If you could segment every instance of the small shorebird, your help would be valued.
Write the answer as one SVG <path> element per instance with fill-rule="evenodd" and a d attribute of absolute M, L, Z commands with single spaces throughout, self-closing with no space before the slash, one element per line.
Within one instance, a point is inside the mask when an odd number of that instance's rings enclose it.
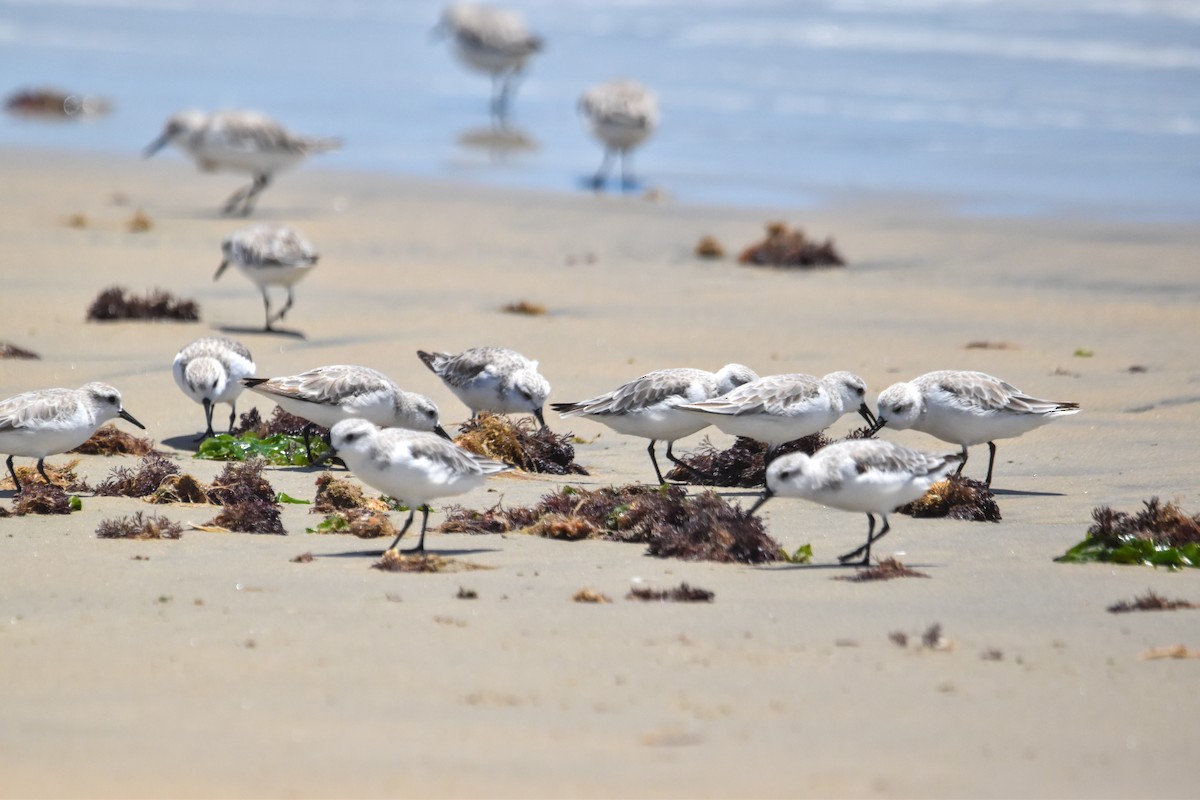
<path fill-rule="evenodd" d="M 284 225 L 259 225 L 233 233 L 222 241 L 222 260 L 214 275 L 214 281 L 219 279 L 230 263 L 234 264 L 252 281 L 258 286 L 262 294 L 266 320 L 264 331 L 273 331 L 272 324 L 281 320 L 293 304 L 293 285 L 307 275 L 317 263 L 319 256 L 314 247 L 292 228 Z M 271 313 L 267 286 L 284 286 L 288 297 L 285 304 L 273 317 Z"/>
<path fill-rule="evenodd" d="M 212 423 L 213 408 L 216 403 L 230 404 L 229 432 L 232 433 L 236 417 L 236 400 L 243 390 L 242 379 L 253 375 L 256 368 L 249 350 L 242 344 L 232 339 L 223 337 L 203 337 L 182 348 L 174 359 L 172 371 L 176 383 L 183 392 L 204 407 L 207 429 L 194 441 L 199 441 L 214 435 Z"/>
<path fill-rule="evenodd" d="M 221 170 L 248 173 L 253 176 L 253 182 L 233 194 L 222 208 L 223 213 L 250 215 L 257 197 L 268 185 L 277 172 L 292 167 L 311 154 L 338 149 L 341 144 L 340 139 L 325 137 L 306 137 L 289 132 L 274 120 L 258 112 L 238 110 L 219 111 L 209 114 L 194 109 L 173 114 L 168 120 L 161 135 L 145 148 L 143 155 L 148 158 L 168 144 L 173 144 L 193 159 L 200 170 L 209 172 Z"/>
<path fill-rule="evenodd" d="M 938 455 L 921 452 L 887 440 L 863 439 L 837 442 L 824 447 L 811 457 L 803 453 L 792 453 L 781 456 L 770 464 L 766 473 L 766 490 L 749 512 L 753 514 L 773 496 L 797 497 L 843 510 L 867 513 L 869 523 L 867 542 L 862 546 L 839 557 L 840 563 L 849 563 L 861 554 L 861 565 L 869 564 L 871 546 L 890 531 L 887 515 L 900 506 L 923 497 L 930 486 L 946 477 L 964 459 L 961 454 Z M 883 528 L 875 535 L 875 513 L 882 518 Z"/>
<path fill-rule="evenodd" d="M 657 128 L 660 116 L 657 97 L 651 90 L 633 80 L 614 80 L 589 88 L 580 98 L 578 106 L 589 122 L 592 133 L 605 147 L 602 163 L 591 183 L 597 190 L 605 185 L 614 153 L 620 157 L 622 184 L 626 189 L 635 185 L 635 180 L 628 168 L 629 152 L 640 144 Z"/>
<path fill-rule="evenodd" d="M 786 374 L 766 376 L 742 385 L 723 395 L 708 400 L 681 406 L 684 410 L 704 416 L 706 420 L 729 435 L 747 437 L 768 444 L 767 461 L 780 445 L 815 433 L 828 427 L 849 411 L 855 410 L 872 426 L 876 420 L 865 402 L 866 387 L 864 381 L 854 374 L 842 371 L 831 373 L 821 378 L 805 374 Z"/>
<path fill-rule="evenodd" d="M 418 356 L 471 411 L 472 419 L 479 411 L 486 410 L 501 414 L 514 413 L 531 413 L 544 429 L 543 406 L 551 388 L 549 383 L 538 371 L 538 363 L 513 350 L 500 347 L 474 347 L 455 355 L 417 351 Z"/>
<path fill-rule="evenodd" d="M 409 506 L 410 510 L 405 524 L 387 550 L 394 550 L 413 522 L 418 507 L 423 513 L 419 542 L 410 552 L 423 552 L 430 500 L 463 494 L 483 484 L 487 476 L 512 469 L 509 465 L 484 458 L 432 434 L 396 428 L 380 428 L 364 418 L 340 421 L 331 429 L 331 447 L 318 459 L 318 463 L 337 455 L 360 481 Z"/>
<path fill-rule="evenodd" d="M 18 494 L 23 491 L 13 465 L 13 457 L 18 455 L 37 459 L 37 469 L 47 483 L 53 485 L 44 468 L 44 458 L 50 455 L 66 452 L 86 442 L 101 425 L 119 416 L 144 431 L 145 426 L 123 409 L 119 390 L 105 383 L 91 382 L 77 389 L 55 388 L 30 391 L 0 401 L 0 453 L 9 453 L 6 463 Z"/>
<path fill-rule="evenodd" d="M 381 427 L 395 427 L 435 433 L 448 441 L 450 437 L 440 424 L 438 408 L 432 400 L 420 394 L 404 391 L 382 373 L 367 367 L 351 365 L 330 365 L 316 368 L 296 375 L 271 378 L 246 378 L 241 382 L 253 391 L 275 402 L 286 411 L 309 421 L 303 432 L 307 454 L 312 461 L 309 442 L 313 424 L 330 429 L 339 422 L 349 419 L 365 419 Z"/>
<path fill-rule="evenodd" d="M 496 124 L 503 126 L 507 123 L 509 105 L 512 93 L 529 57 L 541 50 L 543 40 L 530 32 L 520 14 L 510 9 L 466 3 L 454 3 L 445 9 L 435 32 L 452 36 L 457 57 L 471 69 L 489 74 L 492 80 L 491 117 Z"/>
<path fill-rule="evenodd" d="M 991 486 L 996 448 L 994 440 L 1017 437 L 1057 418 L 1078 413 L 1079 403 L 1043 400 L 1030 396 L 1008 383 L 982 372 L 951 370 L 929 372 L 911 381 L 892 385 L 878 396 L 877 421 L 872 433 L 886 426 L 899 430 L 912 428 L 932 435 L 941 440 L 961 446 L 963 459 L 958 468 L 959 475 L 966 463 L 968 446 L 987 442 L 989 449 L 989 460 L 985 484 Z"/>
<path fill-rule="evenodd" d="M 554 403 L 550 406 L 564 418 L 578 416 L 595 420 L 620 433 L 649 439 L 648 452 L 659 484 L 665 482 L 655 456 L 656 440 L 667 441 L 666 455 L 669 460 L 687 469 L 687 465 L 673 454 L 672 447 L 675 440 L 694 434 L 708 425 L 709 421 L 700 415 L 679 410 L 680 405 L 708 400 L 758 378 L 751 368 L 738 364 L 727 364 L 715 373 L 692 368 L 673 368 L 653 371 L 604 394 L 579 402 Z"/>

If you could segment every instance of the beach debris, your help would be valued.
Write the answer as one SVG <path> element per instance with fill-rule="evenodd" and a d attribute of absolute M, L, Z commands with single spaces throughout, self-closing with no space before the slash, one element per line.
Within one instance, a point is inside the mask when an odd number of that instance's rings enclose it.
<path fill-rule="evenodd" d="M 86 216 L 82 213 L 76 213 L 71 215 L 64 220 L 64 225 L 69 228 L 76 229 L 84 229 L 88 226 L 89 222 Z"/>
<path fill-rule="evenodd" d="M 683 581 L 679 586 L 669 589 L 655 589 L 648 587 L 632 587 L 625 598 L 631 600 L 668 602 L 713 602 L 716 593 L 706 589 L 691 586 Z"/>
<path fill-rule="evenodd" d="M 612 602 L 611 598 L 599 591 L 591 588 L 582 588 L 573 595 L 572 600 L 577 603 L 607 604 Z"/>
<path fill-rule="evenodd" d="M 1094 356 L 1094 351 L 1086 348 L 1078 348 L 1073 352 L 1073 356 L 1079 358 L 1090 358 Z"/>
<path fill-rule="evenodd" d="M 997 648 L 987 648 L 980 653 L 981 660 L 988 661 L 994 661 L 998 662 L 1004 659 L 1003 652 Z"/>
<path fill-rule="evenodd" d="M 223 506 L 218 515 L 204 525 L 220 528 L 228 531 L 259 534 L 286 535 L 286 531 L 283 527 L 279 508 L 274 504 L 256 497 L 250 499 L 231 502 Z"/>
<path fill-rule="evenodd" d="M 441 532 L 498 533 L 513 531 L 570 540 L 593 538 L 646 544 L 648 554 L 658 557 L 757 564 L 782 560 L 782 547 L 766 533 L 761 520 L 709 490 L 693 497 L 681 486 L 630 485 L 589 490 L 567 486 L 556 492 L 544 495 L 536 506 L 503 509 L 499 504 L 481 513 L 456 506 L 447 507 L 447 519 L 440 528 Z"/>
<path fill-rule="evenodd" d="M 1152 648 L 1139 656 L 1139 660 L 1178 659 L 1200 659 L 1200 649 L 1192 650 L 1182 644 Z"/>
<path fill-rule="evenodd" d="M 1125 372 L 1129 374 L 1143 374 L 1148 372 L 1149 368 L 1143 365 L 1135 364 L 1126 368 Z"/>
<path fill-rule="evenodd" d="M 908 634 L 902 631 L 893 631 L 888 634 L 889 640 L 901 648 L 907 647 L 908 641 Z"/>
<path fill-rule="evenodd" d="M 460 586 L 456 595 L 456 599 L 472 599 L 470 600 L 479 599 L 476 590 L 463 587 Z"/>
<path fill-rule="evenodd" d="M 163 539 L 181 539 L 183 529 L 181 525 L 161 515 L 154 514 L 145 515 L 139 510 L 131 517 L 120 517 L 102 521 L 95 530 L 96 538 L 109 539 L 131 539 L 140 540 Z"/>
<path fill-rule="evenodd" d="M 501 310 L 506 313 L 531 316 L 541 316 L 547 314 L 547 308 L 543 305 L 522 299 L 503 305 Z"/>
<path fill-rule="evenodd" d="M 6 111 L 18 116 L 48 120 L 67 120 L 99 116 L 108 113 L 111 109 L 111 102 L 106 98 L 95 95 L 82 95 L 48 87 L 19 89 L 8 96 L 5 102 Z"/>
<path fill-rule="evenodd" d="M 856 570 L 855 574 L 851 576 L 838 576 L 833 579 L 854 582 L 883 581 L 906 577 L 929 578 L 927 574 L 907 567 L 895 558 L 889 558 L 877 561 L 874 565 Z"/>
<path fill-rule="evenodd" d="M 321 523 L 305 530 L 311 534 L 324 534 L 345 533 L 365 539 L 397 536 L 398 532 L 386 513 L 362 508 L 351 508 L 330 513 Z"/>
<path fill-rule="evenodd" d="M 738 257 L 739 264 L 748 265 L 791 267 L 823 267 L 844 266 L 845 262 L 836 249 L 832 238 L 820 242 L 807 238 L 800 228 L 790 229 L 785 222 L 774 221 L 766 224 L 766 238 L 745 248 Z"/>
<path fill-rule="evenodd" d="M 310 466 L 302 432 L 309 423 L 305 419 L 287 412 L 277 406 L 269 419 L 264 421 L 256 408 L 241 414 L 231 434 L 220 434 L 205 439 L 197 450 L 196 457 L 207 460 L 240 461 L 255 457 L 263 459 L 267 464 L 277 466 Z M 310 429 L 310 442 L 314 457 L 327 450 L 328 430 L 314 424 Z"/>
<path fill-rule="evenodd" d="M 103 481 L 94 488 L 95 494 L 101 496 L 119 496 L 139 498 L 146 497 L 154 494 L 169 476 L 178 476 L 181 472 L 179 466 L 159 453 L 151 453 L 143 458 L 134 469 L 122 466 L 115 467 Z"/>
<path fill-rule="evenodd" d="M 1016 349 L 1016 347 L 1006 342 L 1000 342 L 985 340 L 978 340 L 969 342 L 965 345 L 965 349 L 1007 350 L 1012 349 Z"/>
<path fill-rule="evenodd" d="M 508 464 L 524 471 L 559 475 L 574 474 L 587 475 L 586 469 L 574 462 L 575 453 L 570 434 L 556 434 L 547 427 L 541 427 L 530 417 L 523 416 L 513 419 L 487 411 L 480 411 L 476 416 L 463 424 L 454 440 L 456 444 L 479 455 Z"/>
<path fill-rule="evenodd" d="M 919 518 L 947 517 L 958 520 L 1000 522 L 1001 515 L 993 494 L 985 483 L 959 475 L 952 475 L 947 479 L 933 484 L 922 498 L 897 508 L 896 512 Z"/>
<path fill-rule="evenodd" d="M 1162 503 L 1157 496 L 1143 502 L 1143 509 L 1132 515 L 1103 506 L 1095 508 L 1092 513 L 1094 524 L 1088 528 L 1084 539 L 1055 560 L 1068 563 L 1098 562 L 1160 566 L 1171 568 L 1200 567 L 1200 514 L 1189 515 L 1173 502 Z"/>
<path fill-rule="evenodd" d="M 248 433 L 253 433 L 262 439 L 279 433 L 294 436 L 300 436 L 304 428 L 311 423 L 303 418 L 285 411 L 282 407 L 276 406 L 268 419 L 264 421 L 256 407 L 241 414 L 233 430 L 234 435 L 238 436 Z M 313 435 L 328 438 L 328 429 L 314 424 L 310 430 Z"/>
<path fill-rule="evenodd" d="M 383 553 L 381 560 L 372 564 L 370 568 L 388 572 L 425 573 L 440 573 L 451 569 L 455 562 L 451 559 L 427 552 L 413 553 L 406 553 L 393 549 L 389 549 Z"/>
<path fill-rule="evenodd" d="M 229 505 L 256 500 L 275 506 L 276 493 L 262 473 L 266 463 L 260 459 L 251 459 L 243 463 L 232 462 L 226 464 L 222 471 L 208 488 L 207 492 L 210 502 L 221 505 Z"/>
<path fill-rule="evenodd" d="M 703 235 L 694 248 L 694 254 L 697 258 L 714 260 L 724 258 L 726 254 L 725 248 L 721 244 L 716 238 L 710 235 Z"/>
<path fill-rule="evenodd" d="M 36 353 L 22 348 L 7 342 L 0 342 L 0 359 L 21 359 L 38 360 L 42 357 Z"/>
<path fill-rule="evenodd" d="M 935 622 L 927 627 L 919 636 L 920 649 L 948 652 L 956 648 L 954 641 L 943 635 L 943 630 L 941 624 Z M 912 639 L 908 633 L 901 631 L 893 631 L 888 634 L 888 639 L 901 648 L 906 648 Z"/>
<path fill-rule="evenodd" d="M 151 496 L 146 498 L 148 502 L 156 504 L 184 503 L 189 504 L 209 504 L 209 500 L 204 486 L 198 479 L 189 474 L 173 474 L 164 478 Z"/>
<path fill-rule="evenodd" d="M 335 478 L 331 473 L 325 472 L 316 478 L 317 493 L 309 513 L 318 514 L 328 514 L 348 510 L 360 510 L 380 512 L 389 510 L 390 505 L 381 498 L 367 498 L 361 485 L 349 479 Z"/>
<path fill-rule="evenodd" d="M 733 445 L 725 450 L 717 450 L 708 437 L 704 437 L 694 452 L 679 457 L 685 466 L 676 465 L 664 476 L 669 480 L 683 481 L 695 485 L 737 487 L 750 488 L 764 485 L 766 468 L 765 463 L 767 444 L 744 437 L 737 437 Z M 793 452 L 802 452 L 811 455 L 831 442 L 821 431 L 781 445 L 776 451 L 775 458 Z"/>
<path fill-rule="evenodd" d="M 154 442 L 148 438 L 135 436 L 124 431 L 111 424 L 106 424 L 98 429 L 88 440 L 69 452 L 88 455 L 130 455 L 142 457 L 157 453 L 163 455 L 154 448 Z"/>
<path fill-rule="evenodd" d="M 87 492 L 92 491 L 92 487 L 83 479 L 77 475 L 76 468 L 80 463 L 81 459 L 73 459 L 65 464 L 58 466 L 43 462 L 46 473 L 54 484 L 68 492 Z M 44 479 L 34 466 L 16 466 L 15 470 L 23 488 L 32 485 L 45 485 Z M 0 482 L 0 490 L 16 489 L 10 476 L 6 472 Z"/>
<path fill-rule="evenodd" d="M 82 501 L 78 496 L 70 495 L 58 485 L 48 485 L 43 482 L 23 482 L 23 492 L 14 498 L 12 512 L 4 512 L 1 516 L 52 515 L 65 515 L 82 509 Z"/>
<path fill-rule="evenodd" d="M 156 320 L 199 321 L 199 306 L 193 301 L 179 298 L 162 289 L 152 289 L 144 296 L 137 296 L 123 287 L 115 286 L 103 290 L 88 308 L 86 318 L 89 321 L 136 320 Z"/>
<path fill-rule="evenodd" d="M 1169 600 L 1159 595 L 1152 590 L 1148 590 L 1144 595 L 1138 596 L 1132 601 L 1121 601 L 1108 607 L 1107 611 L 1111 613 L 1127 613 L 1141 611 L 1166 611 L 1186 609 L 1194 609 L 1200 607 L 1187 600 Z"/>
<path fill-rule="evenodd" d="M 311 550 L 297 555 L 290 559 L 289 560 L 290 563 L 310 563 L 314 561 L 315 557 Z"/>
<path fill-rule="evenodd" d="M 131 233 L 140 233 L 147 232 L 153 228 L 153 221 L 143 212 L 138 209 L 126 224 L 127 230 Z"/>

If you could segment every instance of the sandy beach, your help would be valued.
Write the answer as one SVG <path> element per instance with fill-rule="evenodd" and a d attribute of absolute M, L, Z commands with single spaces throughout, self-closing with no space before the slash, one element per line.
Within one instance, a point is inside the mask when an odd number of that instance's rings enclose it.
<path fill-rule="evenodd" d="M 0 160 L 0 244 L 5 254 L 0 339 L 39 353 L 41 360 L 0 361 L 0 395 L 102 379 L 121 389 L 126 407 L 189 473 L 210 480 L 223 464 L 190 458 L 204 412 L 174 386 L 169 369 L 177 349 L 201 335 L 230 334 L 250 347 L 263 377 L 334 363 L 368 364 L 437 401 L 448 428 L 468 412 L 418 361 L 414 352 L 504 344 L 539 360 L 557 401 L 585 399 L 658 367 L 748 364 L 760 373 L 855 371 L 871 394 L 935 368 L 982 369 L 1042 397 L 1080 402 L 1084 412 L 998 446 L 995 481 L 1001 524 L 896 517 L 876 556 L 895 555 L 930 578 L 853 584 L 835 557 L 863 540 L 864 516 L 779 498 L 762 509 L 768 531 L 789 551 L 811 542 L 813 565 L 753 567 L 651 559 L 640 545 L 436 533 L 442 510 L 430 516 L 429 549 L 485 569 L 434 575 L 389 574 L 370 569 L 386 541 L 305 534 L 319 519 L 301 504 L 282 507 L 287 537 L 187 531 L 179 541 L 105 541 L 93 535 L 100 521 L 144 509 L 200 525 L 215 509 L 89 496 L 72 516 L 0 518 L 0 797 L 303 797 L 354 796 L 635 797 L 1192 796 L 1198 659 L 1145 659 L 1155 647 L 1200 647 L 1200 611 L 1110 615 L 1108 605 L 1151 591 L 1200 603 L 1198 572 L 1052 562 L 1082 538 L 1097 505 L 1132 511 L 1154 495 L 1200 511 L 1200 365 L 1193 350 L 1200 327 L 1199 228 L 1181 225 L 958 217 L 922 197 L 850 198 L 821 210 L 688 208 L 666 200 L 538 193 L 307 168 L 281 177 L 250 222 L 220 218 L 215 209 L 242 179 L 198 174 L 188 163 L 7 149 Z M 293 223 L 322 253 L 284 325 L 302 336 L 264 334 L 258 290 L 233 270 L 214 283 L 222 236 L 258 220 Z M 458 500 L 468 508 L 526 504 L 567 484 L 594 487 L 650 480 L 645 442 L 547 412 L 552 429 L 574 431 L 587 477 L 503 476 Z M 693 257 L 696 240 L 711 233 L 734 254 L 777 218 L 835 240 L 850 266 L 818 272 L 762 270 Z M 165 289 L 200 303 L 200 323 L 85 323 L 87 305 L 109 285 Z M 716 592 L 712 604 L 647 604 L 624 599 L 634 579 L 665 589 L 684 582 Z M 270 469 L 275 489 L 311 500 L 317 469 Z M 78 471 L 94 483 L 133 458 L 83 457 Z M 888 432 L 884 436 L 934 452 L 957 449 L 918 432 Z M 547 306 L 541 318 L 501 313 L 501 305 L 523 299 Z M 611 605 L 571 602 L 583 587 L 608 594 Z M 968 475 L 983 476 L 987 448 L 972 449 Z M 921 647 L 921 634 L 940 623 L 942 647 Z M 153 227 L 133 234 L 126 224 L 140 209 Z M 246 393 L 238 410 L 273 405 Z M 755 491 L 720 490 L 745 506 Z M 848 416 L 830 430 L 838 437 L 858 423 Z M 690 451 L 704 433 L 676 445 Z"/>

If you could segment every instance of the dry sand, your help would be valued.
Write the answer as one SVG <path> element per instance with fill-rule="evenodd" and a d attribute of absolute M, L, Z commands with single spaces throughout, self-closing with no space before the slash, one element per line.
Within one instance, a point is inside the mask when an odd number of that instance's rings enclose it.
<path fill-rule="evenodd" d="M 1132 510 L 1154 494 L 1200 509 L 1200 367 L 1194 349 L 1200 326 L 1195 227 L 956 218 L 910 197 L 812 211 L 695 209 L 636 199 L 557 196 L 301 170 L 264 194 L 256 219 L 293 222 L 323 251 L 288 320 L 305 338 L 258 334 L 262 308 L 255 288 L 234 270 L 214 284 L 219 238 L 242 225 L 214 213 L 239 178 L 197 175 L 186 163 L 5 151 L 0 169 L 0 231 L 4 268 L 0 338 L 41 353 L 42 361 L 0 361 L 0 394 L 105 379 L 123 390 L 126 405 L 202 479 L 222 465 L 191 461 L 186 448 L 204 415 L 172 385 L 169 366 L 177 348 L 199 336 L 226 330 L 249 345 L 264 376 L 333 363 L 367 363 L 436 400 L 451 423 L 465 410 L 418 362 L 413 351 L 503 343 L 539 359 L 559 401 L 589 396 L 656 367 L 746 362 L 761 373 L 853 369 L 876 391 L 933 368 L 981 368 L 1041 396 L 1081 402 L 1085 412 L 999 446 L 1000 525 L 898 517 L 876 555 L 897 554 L 931 578 L 864 584 L 835 581 L 834 556 L 862 542 L 864 517 L 781 499 L 764 508 L 768 530 L 789 550 L 811 541 L 815 566 L 756 568 L 650 559 L 640 545 L 430 534 L 431 549 L 490 569 L 443 575 L 388 574 L 369 569 L 384 542 L 306 535 L 307 506 L 284 506 L 285 537 L 187 532 L 179 542 L 98 541 L 97 523 L 147 506 L 132 500 L 87 497 L 71 517 L 0 519 L 0 796 L 1193 796 L 1199 660 L 1143 660 L 1152 647 L 1200 644 L 1200 611 L 1109 615 L 1105 607 L 1147 591 L 1200 601 L 1198 572 L 1060 565 L 1050 560 L 1082 537 L 1097 504 Z M 574 429 L 590 478 L 505 477 L 461 499 L 467 507 L 527 503 L 567 482 L 594 486 L 649 478 L 644 442 L 550 414 L 552 427 Z M 778 217 L 835 239 L 852 264 L 845 270 L 795 274 L 695 260 L 690 249 L 707 232 L 737 250 Z M 85 324 L 84 309 L 110 284 L 170 290 L 202 304 L 200 324 Z M 713 604 L 641 604 L 623 599 L 635 576 L 664 589 L 684 581 L 716 592 Z M 275 488 L 311 499 L 315 471 L 272 470 Z M 549 307 L 540 319 L 499 313 L 498 306 L 523 298 Z M 81 469 L 94 482 L 130 459 L 86 458 Z M 211 508 L 157 508 L 178 521 L 204 523 Z M 934 622 L 952 646 L 934 651 L 917 643 Z M 587 586 L 613 597 L 607 606 L 571 602 Z M 887 434 L 928 449 L 952 449 L 920 433 Z M 154 221 L 148 233 L 124 229 L 137 208 Z M 967 472 L 982 475 L 987 449 L 977 449 Z M 975 340 L 1006 348 L 966 349 Z M 754 493 L 724 492 L 746 504 Z"/>

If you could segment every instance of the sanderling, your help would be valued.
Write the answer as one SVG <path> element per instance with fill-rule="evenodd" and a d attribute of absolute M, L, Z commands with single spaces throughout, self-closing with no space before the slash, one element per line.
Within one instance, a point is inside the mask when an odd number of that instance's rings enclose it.
<path fill-rule="evenodd" d="M 594 86 L 586 91 L 579 100 L 579 109 L 587 118 L 593 134 L 603 145 L 605 150 L 602 162 L 592 181 L 594 187 L 600 188 L 604 186 L 614 153 L 620 155 L 622 182 L 625 187 L 632 187 L 636 181 L 628 170 L 629 152 L 647 138 L 656 128 L 660 116 L 657 97 L 651 90 L 632 80 L 614 80 Z"/>
<path fill-rule="evenodd" d="M 334 150 L 340 147 L 340 139 L 324 137 L 306 137 L 291 133 L 274 120 L 258 112 L 238 110 L 219 111 L 209 114 L 194 109 L 172 114 L 158 138 L 145 148 L 143 156 L 150 157 L 168 144 L 173 144 L 190 156 L 202 171 L 225 170 L 252 174 L 254 181 L 232 195 L 222 209 L 225 214 L 239 213 L 244 216 L 251 212 L 256 198 L 268 185 L 275 173 L 295 165 L 311 154 Z"/>
<path fill-rule="evenodd" d="M 123 409 L 121 396 L 118 390 L 107 384 L 93 382 L 76 389 L 56 388 L 30 391 L 0 401 L 0 452 L 9 454 L 6 463 L 18 494 L 22 490 L 13 465 L 14 455 L 37 458 L 37 469 L 49 485 L 53 483 L 44 470 L 44 457 L 68 451 L 86 442 L 103 423 L 119 417 L 144 430 L 145 426 Z"/>
<path fill-rule="evenodd" d="M 333 365 L 316 368 L 296 375 L 271 378 L 245 378 L 242 383 L 253 391 L 274 401 L 286 411 L 325 428 L 331 428 L 340 421 L 351 419 L 365 419 L 381 427 L 395 427 L 435 433 L 448 440 L 452 437 L 440 425 L 438 408 L 432 400 L 420 394 L 404 391 L 382 373 L 368 367 L 349 365 Z M 311 427 L 305 426 L 304 433 L 305 446 L 311 460 L 309 445 Z"/>
<path fill-rule="evenodd" d="M 682 406 L 686 411 L 700 413 L 712 424 L 727 434 L 751 438 L 768 444 L 767 459 L 780 445 L 815 433 L 828 427 L 849 411 L 856 410 L 871 425 L 876 420 L 865 402 L 865 381 L 850 372 L 833 372 L 821 378 L 805 374 L 786 374 L 766 376 L 742 385 L 719 397 Z"/>
<path fill-rule="evenodd" d="M 923 497 L 930 486 L 946 477 L 963 458 L 961 454 L 939 455 L 926 453 L 886 440 L 863 439 L 838 442 L 826 446 L 810 457 L 803 453 L 789 453 L 773 461 L 767 469 L 765 492 L 748 513 L 754 513 L 773 496 L 798 497 L 843 510 L 865 512 L 869 517 L 868 541 L 861 547 L 839 557 L 839 562 L 846 563 L 862 554 L 861 564 L 869 564 L 871 546 L 891 529 L 886 516 L 898 507 Z M 874 534 L 875 514 L 882 516 L 883 526 L 878 535 Z"/>
<path fill-rule="evenodd" d="M 543 406 L 551 388 L 549 383 L 538 371 L 538 363 L 513 350 L 499 347 L 474 347 L 457 354 L 416 352 L 422 362 L 441 379 L 452 392 L 470 408 L 473 418 L 481 409 L 498 413 L 532 413 L 544 429 Z"/>
<path fill-rule="evenodd" d="M 419 507 L 423 514 L 420 538 L 412 552 L 423 552 L 430 500 L 463 494 L 483 484 L 487 476 L 512 469 L 511 466 L 482 457 L 429 433 L 395 428 L 381 428 L 363 418 L 339 421 L 331 430 L 331 448 L 318 459 L 318 463 L 337 455 L 360 481 L 409 506 L 410 512 L 402 529 L 388 549 L 394 549 L 412 524 L 415 512 Z"/>
<path fill-rule="evenodd" d="M 960 474 L 966 462 L 968 446 L 987 442 L 989 449 L 989 461 L 985 483 L 990 488 L 996 451 L 994 440 L 1017 437 L 1058 417 L 1074 414 L 1080 410 L 1078 403 L 1050 401 L 1036 398 L 997 378 L 981 372 L 953 370 L 944 370 L 925 374 L 911 381 L 890 386 L 879 395 L 877 421 L 873 432 L 885 426 L 900 430 L 913 428 L 962 447 L 963 460 L 958 469 Z"/>
<path fill-rule="evenodd" d="M 214 404 L 222 402 L 230 404 L 229 432 L 232 433 L 236 415 L 236 400 L 243 390 L 242 379 L 253 375 L 256 368 L 249 350 L 239 342 L 226 337 L 204 337 L 193 342 L 179 351 L 173 362 L 173 375 L 176 383 L 183 392 L 204 407 L 207 429 L 195 442 L 213 436 L 212 418 Z"/>
<path fill-rule="evenodd" d="M 710 399 L 758 378 L 752 369 L 739 364 L 727 364 L 715 373 L 697 369 L 685 368 L 662 369 L 651 372 L 612 391 L 584 401 L 550 404 L 562 417 L 583 416 L 604 424 L 620 433 L 650 439 L 648 450 L 659 484 L 664 482 L 655 454 L 656 440 L 667 441 L 666 457 L 673 462 L 688 467 L 671 452 L 674 441 L 697 432 L 708 425 L 709 421 L 699 415 L 680 411 L 678 406 Z"/>
<path fill-rule="evenodd" d="M 271 332 L 273 323 L 281 320 L 293 304 L 293 286 L 315 266 L 319 257 L 314 247 L 292 228 L 282 225 L 258 225 L 231 234 L 222 241 L 223 259 L 214 276 L 214 281 L 220 277 L 230 263 L 236 264 L 242 272 L 258 286 L 262 294 L 266 319 L 265 330 Z M 275 315 L 271 314 L 267 286 L 285 286 L 288 300 Z"/>
<path fill-rule="evenodd" d="M 469 68 L 489 74 L 492 80 L 492 94 L 490 110 L 493 121 L 500 125 L 506 124 L 511 93 L 529 57 L 542 49 L 542 39 L 530 32 L 520 14 L 510 9 L 465 3 L 454 3 L 445 9 L 435 32 L 452 35 L 457 56 Z"/>

